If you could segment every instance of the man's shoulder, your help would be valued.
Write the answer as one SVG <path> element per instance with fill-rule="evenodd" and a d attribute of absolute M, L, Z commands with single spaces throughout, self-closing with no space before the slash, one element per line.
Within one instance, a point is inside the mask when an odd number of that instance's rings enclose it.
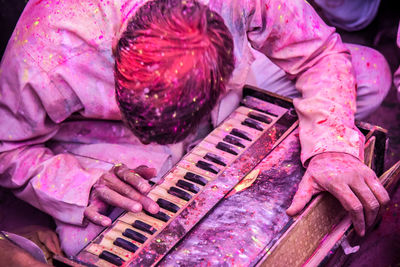
<path fill-rule="evenodd" d="M 30 57 L 30 59 L 35 61 L 44 71 L 48 71 L 57 66 L 63 63 L 68 59 L 89 51 L 101 51 L 108 50 L 111 54 L 111 43 L 120 22 L 120 9 L 123 1 L 111 1 L 91 0 L 81 1 L 77 0 L 59 1 L 30 0 L 19 20 L 10 42 L 11 49 L 24 50 Z"/>

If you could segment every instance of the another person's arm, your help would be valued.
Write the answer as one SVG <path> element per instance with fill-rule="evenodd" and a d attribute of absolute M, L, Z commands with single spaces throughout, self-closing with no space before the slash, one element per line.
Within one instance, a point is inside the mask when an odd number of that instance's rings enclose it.
<path fill-rule="evenodd" d="M 28 267 L 33 266 L 49 266 L 45 263 L 51 263 L 53 256 L 62 254 L 58 238 L 55 232 L 47 228 L 33 225 L 34 226 L 28 226 L 14 231 L 14 233 L 0 231 L 0 263 L 5 264 L 8 266 L 24 266 Z"/>
<path fill-rule="evenodd" d="M 34 258 L 27 252 L 14 244 L 10 241 L 1 237 L 0 238 L 0 262 L 8 266 L 13 267 L 11 266 L 20 267 L 43 267 L 48 265 L 39 261 Z"/>

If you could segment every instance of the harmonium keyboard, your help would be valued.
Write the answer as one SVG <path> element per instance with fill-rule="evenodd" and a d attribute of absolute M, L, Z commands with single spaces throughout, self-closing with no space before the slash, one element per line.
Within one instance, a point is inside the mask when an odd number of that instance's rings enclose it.
<path fill-rule="evenodd" d="M 125 212 L 115 219 L 112 225 L 103 231 L 72 259 L 55 258 L 55 262 L 77 266 L 252 266 L 298 266 L 310 262 L 323 262 L 345 235 L 350 226 L 348 218 L 344 226 L 340 224 L 347 216 L 338 202 L 328 194 L 322 194 L 312 200 L 303 213 L 293 219 L 285 214 L 305 170 L 300 161 L 300 146 L 298 138 L 298 119 L 291 100 L 246 85 L 243 90 L 243 99 L 240 106 L 226 119 L 186 155 L 154 186 L 148 195 L 161 206 L 159 213 L 153 214 L 143 211 L 139 213 Z M 386 130 L 366 124 L 360 124 L 359 128 L 367 136 L 366 155 L 367 163 L 379 174 L 383 169 L 383 158 L 386 142 Z M 331 245 L 325 246 L 328 234 L 341 225 L 341 229 L 335 236 Z M 326 250 L 323 256 L 316 259 L 318 248 Z"/>

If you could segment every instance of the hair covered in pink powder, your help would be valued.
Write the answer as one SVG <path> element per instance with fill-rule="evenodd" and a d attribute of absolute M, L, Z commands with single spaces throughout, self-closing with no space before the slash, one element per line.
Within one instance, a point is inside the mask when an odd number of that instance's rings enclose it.
<path fill-rule="evenodd" d="M 166 144 L 178 142 L 182 140 L 195 130 L 203 117 L 211 112 L 219 97 L 225 90 L 225 83 L 229 78 L 234 68 L 233 43 L 232 37 L 222 18 L 207 7 L 195 1 L 187 0 L 153 0 L 141 7 L 129 23 L 115 50 L 115 69 L 116 97 L 125 121 L 136 136 L 144 143 L 155 142 L 161 144 Z"/>

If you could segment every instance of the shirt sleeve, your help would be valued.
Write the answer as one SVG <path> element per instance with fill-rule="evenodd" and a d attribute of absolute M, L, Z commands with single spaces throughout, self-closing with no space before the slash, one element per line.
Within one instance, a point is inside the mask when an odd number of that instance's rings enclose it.
<path fill-rule="evenodd" d="M 263 53 L 296 81 L 296 87 L 302 94 L 301 98 L 294 99 L 294 104 L 299 116 L 300 140 L 302 148 L 301 159 L 304 165 L 314 155 L 325 152 L 341 152 L 350 154 L 362 160 L 363 152 L 364 137 L 354 125 L 354 116 L 356 108 L 356 83 L 349 52 L 334 29 L 326 25 L 307 2 L 302 0 L 280 1 L 254 0 L 249 7 L 248 38 L 253 48 Z"/>
<path fill-rule="evenodd" d="M 84 169 L 73 155 L 64 153 L 55 155 L 44 143 L 49 140 L 56 134 L 62 121 L 70 114 L 76 111 L 79 105 L 73 105 L 67 100 L 71 98 L 60 95 L 55 84 L 50 81 L 45 72 L 40 69 L 23 49 L 18 47 L 18 42 L 9 46 L 1 62 L 0 87 L 0 186 L 12 189 L 16 196 L 63 222 L 74 224 L 82 224 L 83 214 L 88 203 L 88 199 L 91 187 L 104 171 L 97 169 Z M 50 116 L 47 109 L 50 105 L 45 105 L 42 98 L 46 97 L 45 91 L 49 92 L 47 102 L 50 98 L 53 111 Z"/>

